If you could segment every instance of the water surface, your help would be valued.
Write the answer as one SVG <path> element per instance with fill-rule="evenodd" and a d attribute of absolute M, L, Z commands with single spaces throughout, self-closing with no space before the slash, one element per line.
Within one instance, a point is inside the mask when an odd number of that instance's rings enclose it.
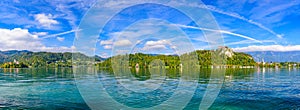
<path fill-rule="evenodd" d="M 295 109 L 300 108 L 300 81 L 298 80 L 300 77 L 300 69 L 273 69 L 261 68 L 259 69 L 227 69 L 225 74 L 223 83 L 220 91 L 210 109 Z M 38 69 L 0 69 L 0 108 L 17 109 L 90 109 L 84 100 L 77 88 L 72 70 L 71 68 L 40 68 Z M 180 70 L 167 69 L 164 77 L 158 77 L 152 81 L 162 80 L 160 87 L 155 87 L 158 85 L 144 85 L 150 89 L 144 89 L 141 91 L 130 90 L 121 84 L 127 81 L 132 81 L 123 77 L 115 77 L 114 73 L 110 70 L 97 70 L 97 76 L 101 82 L 101 85 L 106 88 L 105 92 L 113 98 L 116 102 L 132 108 L 148 108 L 162 104 L 170 98 L 176 91 L 180 82 Z M 193 93 L 192 99 L 183 108 L 187 110 L 194 109 L 198 109 L 210 79 L 210 69 L 200 69 L 196 90 L 194 91 L 190 88 L 181 88 L 190 93 Z M 138 86 L 142 84 L 151 84 L 151 75 L 149 71 L 145 70 L 141 70 L 138 73 L 132 70 L 132 75 L 136 78 L 134 84 Z M 91 80 L 80 79 L 81 82 L 88 82 Z M 177 104 L 181 102 L 173 102 Z M 108 105 L 100 105 L 103 106 L 110 106 Z"/>

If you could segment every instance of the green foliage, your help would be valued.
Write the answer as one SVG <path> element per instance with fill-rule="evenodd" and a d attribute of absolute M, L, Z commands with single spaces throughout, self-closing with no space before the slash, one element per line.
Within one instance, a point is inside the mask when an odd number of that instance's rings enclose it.
<path fill-rule="evenodd" d="M 1 65 L 1 68 L 28 68 L 28 66 L 23 63 L 15 64 L 17 63 L 3 63 L 5 64 Z"/>
<path fill-rule="evenodd" d="M 89 57 L 83 54 L 79 53 L 74 53 L 74 54 L 69 52 L 63 53 L 59 53 L 43 52 L 39 52 L 19 51 L 13 52 L 15 51 L 10 52 L 8 51 L 9 54 L 8 55 L 7 53 L 5 58 L 3 57 L 4 60 L 1 61 L 5 61 L 0 67 L 5 68 L 22 68 L 31 67 L 35 68 L 40 67 L 72 67 L 72 56 L 75 55 L 77 55 L 75 56 L 82 59 L 75 59 L 75 61 L 80 60 L 96 61 L 100 61 L 102 59 L 99 57 Z M 16 60 L 21 63 L 20 64 L 12 63 L 8 63 L 13 61 Z"/>
<path fill-rule="evenodd" d="M 258 66 L 261 67 L 276 68 L 276 67 L 279 68 L 299 68 L 300 67 L 300 63 L 298 62 L 279 62 L 281 63 L 273 62 L 266 62 L 262 63 L 259 63 Z"/>
<path fill-rule="evenodd" d="M 255 66 L 256 64 L 256 63 L 252 57 L 252 56 L 249 55 L 244 53 L 234 53 L 235 55 L 231 58 L 227 58 L 227 65 L 232 65 L 247 66 Z"/>
<path fill-rule="evenodd" d="M 180 55 L 181 56 L 171 55 L 153 55 L 140 53 L 115 56 L 107 59 L 106 60 L 96 64 L 99 68 L 110 68 L 111 65 L 118 66 L 135 67 L 136 63 L 142 68 L 148 68 L 152 61 L 159 60 L 163 62 L 166 68 L 180 68 L 180 66 L 188 66 L 197 67 L 199 66 L 203 68 L 208 68 L 212 65 L 223 65 L 225 64 L 229 66 L 253 66 L 257 64 L 250 55 L 244 53 L 240 53 L 234 52 L 227 47 L 215 50 L 199 50 L 192 52 Z M 5 68 L 20 68 L 31 67 L 35 68 L 40 67 L 72 67 L 72 64 L 76 64 L 93 63 L 93 61 L 100 61 L 104 59 L 96 56 L 92 57 L 89 57 L 83 54 L 79 53 L 75 53 L 73 54 L 69 52 L 63 53 L 40 52 L 18 51 L 13 51 L 11 52 L 7 52 L 3 54 L 1 58 L 5 61 L 0 67 Z M 233 56 L 228 57 L 224 52 L 230 52 Z M 14 61 L 15 58 L 21 64 L 9 63 Z M 72 56 L 75 56 L 76 59 L 73 59 L 74 62 L 72 62 Z"/>
<path fill-rule="evenodd" d="M 128 61 L 130 62 L 123 62 L 130 64 L 127 66 L 133 67 L 137 64 L 140 66 L 138 67 L 147 68 L 151 62 L 152 61 L 156 59 L 163 61 L 165 64 L 165 66 L 168 66 L 170 68 L 178 68 L 179 64 L 180 64 L 180 60 L 178 56 L 166 55 L 152 55 L 140 53 L 135 53 L 137 54 L 132 54 L 120 56 L 115 56 L 106 60 L 103 62 L 97 64 L 98 67 L 110 67 L 112 64 L 113 61 L 115 66 L 117 62 L 119 64 L 121 63 L 119 62 Z"/>
<path fill-rule="evenodd" d="M 181 56 L 171 55 L 152 55 L 140 53 L 125 55 L 121 55 L 112 57 L 102 62 L 97 64 L 98 67 L 111 67 L 113 61 L 114 62 L 128 61 L 129 62 L 123 62 L 121 65 L 123 64 L 123 66 L 127 63 L 129 67 L 133 67 L 137 64 L 142 68 L 147 68 L 151 62 L 152 61 L 156 59 L 160 60 L 164 62 L 166 67 L 173 68 L 179 68 L 181 63 L 188 62 L 192 64 L 182 64 L 185 65 L 197 64 L 204 68 L 208 68 L 212 65 L 221 65 L 226 63 L 226 65 L 233 66 L 252 66 L 256 65 L 256 63 L 253 58 L 249 55 L 244 53 L 238 53 L 234 52 L 232 57 L 226 57 L 225 55 L 221 54 L 220 55 L 220 51 L 208 50 L 198 50 L 190 53 L 182 54 Z M 191 61 L 186 61 L 186 60 L 194 59 L 199 62 L 194 63 Z M 195 56 L 199 57 L 197 59 L 192 57 L 194 57 Z"/>

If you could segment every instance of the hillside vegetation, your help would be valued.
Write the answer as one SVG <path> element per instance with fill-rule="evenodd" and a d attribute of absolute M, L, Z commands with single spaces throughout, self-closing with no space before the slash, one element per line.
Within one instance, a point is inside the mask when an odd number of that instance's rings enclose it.
<path fill-rule="evenodd" d="M 152 55 L 140 53 L 124 55 L 122 56 L 115 56 L 108 59 L 103 62 L 98 64 L 99 67 L 111 67 L 111 63 L 117 59 L 123 59 L 120 61 L 128 61 L 123 63 L 126 64 L 127 62 L 129 67 L 133 67 L 137 65 L 138 63 L 139 67 L 147 67 L 153 60 L 158 59 L 164 62 L 166 67 L 173 68 L 178 68 L 183 61 L 184 63 L 184 58 L 188 56 L 189 54 L 193 54 L 197 55 L 197 59 L 198 63 L 197 64 L 201 67 L 209 67 L 212 65 L 223 65 L 221 64 L 228 66 L 252 66 L 256 65 L 256 63 L 253 58 L 249 55 L 245 53 L 243 53 L 233 52 L 231 48 L 225 47 L 221 47 L 215 50 L 198 50 L 190 53 L 184 54 L 180 56 L 176 55 Z M 221 63 L 216 59 L 212 59 L 215 58 L 222 58 L 222 60 L 226 63 Z M 215 60 L 215 63 L 211 62 Z"/>
<path fill-rule="evenodd" d="M 36 67 L 72 67 L 72 56 L 73 54 L 69 52 L 63 53 L 58 53 L 44 52 L 40 52 L 20 51 L 3 51 L 5 52 L 0 52 L 0 63 L 2 68 L 17 68 Z M 83 54 L 79 53 L 75 53 L 75 55 L 82 57 L 80 58 L 95 59 L 95 61 L 98 61 L 103 60 L 99 57 L 89 57 Z"/>
<path fill-rule="evenodd" d="M 72 55 L 76 55 L 78 57 L 92 61 L 94 60 L 99 63 L 95 64 L 99 67 L 112 67 L 112 61 L 117 63 L 122 66 L 134 67 L 137 65 L 140 67 L 149 67 L 152 61 L 157 60 L 164 62 L 163 66 L 170 68 L 178 68 L 182 65 L 190 65 L 204 67 L 211 67 L 211 65 L 232 66 L 254 66 L 256 63 L 253 58 L 249 55 L 244 53 L 233 52 L 231 48 L 225 47 L 221 47 L 215 50 L 200 50 L 180 55 L 182 56 L 174 55 L 162 55 L 146 54 L 140 53 L 123 55 L 115 56 L 109 58 L 105 60 L 99 56 L 89 57 L 81 53 L 77 53 L 73 54 L 69 52 L 63 53 L 39 52 L 21 51 L 8 51 L 0 52 L 0 66 L 3 68 L 19 68 L 34 67 L 32 68 L 41 67 L 72 67 Z M 192 63 L 187 60 L 193 60 Z M 184 64 L 189 63 L 191 64 Z"/>

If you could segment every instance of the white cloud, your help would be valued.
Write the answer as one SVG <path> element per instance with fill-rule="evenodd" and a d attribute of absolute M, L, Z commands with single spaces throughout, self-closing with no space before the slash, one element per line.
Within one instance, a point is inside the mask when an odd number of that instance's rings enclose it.
<path fill-rule="evenodd" d="M 167 45 L 171 44 L 171 42 L 167 40 L 160 40 L 156 41 L 147 41 L 145 44 L 145 46 L 149 46 L 162 45 Z"/>
<path fill-rule="evenodd" d="M 76 48 L 74 46 L 68 47 L 63 46 L 57 47 L 48 47 L 44 46 L 33 50 L 30 51 L 38 51 L 53 52 L 71 52 Z"/>
<path fill-rule="evenodd" d="M 16 28 L 11 30 L 9 29 L 2 29 L 0 28 L 0 50 L 24 50 L 35 51 L 39 51 L 58 52 L 64 52 L 68 51 L 70 52 L 72 51 L 72 47 L 62 47 L 64 46 L 58 47 L 48 47 L 44 45 L 38 35 L 33 34 L 31 33 L 26 29 Z"/>
<path fill-rule="evenodd" d="M 33 32 L 34 35 L 40 36 L 44 36 L 48 34 L 48 32 Z"/>
<path fill-rule="evenodd" d="M 102 40 L 100 41 L 100 45 L 103 46 L 104 49 L 112 49 L 113 40 L 111 39 L 107 40 Z"/>
<path fill-rule="evenodd" d="M 247 44 L 255 44 L 258 42 L 254 42 L 251 40 L 244 40 L 240 41 L 227 43 L 224 44 L 227 46 L 234 45 Z M 272 43 L 274 44 L 277 43 L 273 40 L 261 40 L 260 42 L 262 43 L 260 44 L 265 43 Z"/>
<path fill-rule="evenodd" d="M 112 49 L 112 45 L 104 45 L 103 48 L 106 49 Z"/>
<path fill-rule="evenodd" d="M 172 45 L 171 48 L 173 49 L 177 49 L 177 46 Z"/>
<path fill-rule="evenodd" d="M 122 46 L 126 47 L 124 46 L 128 46 L 132 45 L 132 42 L 126 39 L 122 40 L 119 40 L 114 42 L 114 46 L 122 47 Z"/>
<path fill-rule="evenodd" d="M 172 43 L 170 41 L 166 40 L 159 40 L 157 41 L 147 41 L 142 49 L 143 50 L 158 50 L 167 49 L 167 45 L 170 45 Z"/>
<path fill-rule="evenodd" d="M 102 40 L 100 41 L 100 45 L 112 45 L 113 43 L 114 42 L 110 39 L 111 40 Z"/>
<path fill-rule="evenodd" d="M 52 25 L 55 25 L 60 23 L 56 20 L 54 20 L 54 18 L 52 14 L 49 14 L 47 15 L 43 13 L 42 14 L 38 14 L 34 15 L 35 20 L 38 22 L 39 22 L 39 24 L 43 27 L 47 28 L 51 28 Z"/>
<path fill-rule="evenodd" d="M 262 46 L 254 45 L 252 46 L 243 47 L 237 48 L 233 48 L 234 51 L 241 52 L 246 52 L 261 51 L 300 51 L 300 45 L 290 45 L 286 46 L 280 45 L 270 45 Z"/>
<path fill-rule="evenodd" d="M 151 46 L 146 46 L 143 48 L 141 49 L 144 50 L 146 51 L 147 50 L 161 50 L 166 49 L 168 48 L 164 45 L 155 45 Z"/>
<path fill-rule="evenodd" d="M 114 41 L 111 39 L 107 40 L 102 40 L 100 41 L 100 45 L 103 46 L 104 49 L 112 49 L 112 46 L 122 47 L 131 46 L 133 43 L 129 40 L 125 39 L 116 41 Z"/>
<path fill-rule="evenodd" d="M 62 42 L 63 41 L 66 39 L 63 37 L 57 37 L 57 40 Z"/>
<path fill-rule="evenodd" d="M 32 35 L 34 34 L 29 33 L 27 29 L 16 28 L 11 30 L 7 29 L 0 29 L 0 36 L 1 34 L 0 41 L 1 46 L 0 49 L 3 50 L 22 50 L 35 48 L 40 47 L 44 46 L 43 45 L 40 41 L 37 35 Z"/>

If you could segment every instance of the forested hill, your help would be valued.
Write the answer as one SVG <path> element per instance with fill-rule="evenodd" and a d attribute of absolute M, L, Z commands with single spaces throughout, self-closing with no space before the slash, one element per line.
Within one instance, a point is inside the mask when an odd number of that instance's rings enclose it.
<path fill-rule="evenodd" d="M 18 51 L 12 50 L 14 51 L 0 51 L 0 67 L 5 68 L 13 68 L 36 67 L 72 67 L 72 56 L 73 54 L 69 52 L 63 53 L 40 52 L 34 52 L 23 50 L 25 51 Z M 203 67 L 208 67 L 212 65 L 212 52 L 216 52 L 220 55 L 225 56 L 226 60 L 226 64 L 229 66 L 254 66 L 256 63 L 253 58 L 249 55 L 244 53 L 233 52 L 231 48 L 225 47 L 220 47 L 219 49 L 213 50 L 200 50 L 194 51 L 198 56 L 198 64 Z M 167 55 L 149 54 L 137 53 L 135 54 L 129 54 L 129 66 L 133 67 L 137 64 L 139 64 L 141 68 L 145 65 L 149 65 L 154 59 L 159 59 L 165 62 L 165 66 L 172 68 L 177 68 L 181 64 L 180 60 L 181 60 L 179 56 L 173 55 Z M 97 62 L 104 61 L 96 65 L 102 67 L 111 67 L 111 61 L 112 57 L 108 59 L 104 59 L 98 56 L 90 57 L 80 53 L 74 53 L 82 58 L 93 59 Z M 184 53 L 183 56 L 184 58 Z"/>
<path fill-rule="evenodd" d="M 0 51 L 0 63 L 1 67 L 7 68 L 11 68 L 34 67 L 43 67 L 47 66 L 54 67 L 71 67 L 72 65 L 71 60 L 72 62 L 72 53 L 68 52 L 62 53 L 42 52 L 33 52 L 25 50 L 23 51 L 12 50 L 10 51 Z M 98 56 L 93 57 L 89 57 L 85 55 L 80 53 L 76 53 L 76 55 L 82 56 L 82 58 L 93 58 L 96 60 L 94 61 L 99 61 L 104 60 L 104 59 Z"/>
<path fill-rule="evenodd" d="M 200 50 L 194 51 L 198 56 L 198 64 L 202 67 L 211 67 L 209 66 L 213 65 L 212 60 L 212 52 L 216 53 L 221 56 L 226 56 L 222 58 L 226 58 L 226 65 L 229 66 L 254 66 L 257 64 L 256 63 L 253 58 L 249 54 L 243 53 L 235 52 L 231 49 L 227 47 L 219 47 L 218 49 L 214 50 Z M 165 63 L 164 65 L 170 68 L 178 68 L 181 63 L 180 60 L 180 56 L 172 55 L 155 55 L 139 53 L 135 53 L 137 54 L 130 54 L 128 55 L 129 65 L 130 67 L 134 67 L 138 63 L 140 67 L 144 67 L 146 64 L 146 67 L 153 61 L 156 59 L 160 59 L 161 60 Z M 111 67 L 111 61 L 116 57 L 112 57 L 97 65 L 100 67 Z"/>

